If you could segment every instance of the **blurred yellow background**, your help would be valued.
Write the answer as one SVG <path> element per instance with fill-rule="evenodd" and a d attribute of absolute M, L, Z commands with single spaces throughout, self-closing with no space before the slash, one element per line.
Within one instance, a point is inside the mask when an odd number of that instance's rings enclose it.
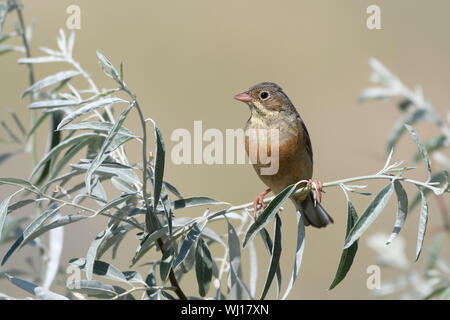
<path fill-rule="evenodd" d="M 255 0 L 247 1 L 111 1 L 23 0 L 26 22 L 36 21 L 31 47 L 33 56 L 44 55 L 37 49 L 41 46 L 56 48 L 56 37 L 61 26 L 66 32 L 67 7 L 74 3 L 81 7 L 81 29 L 77 31 L 74 56 L 91 75 L 99 87 L 111 88 L 114 84 L 98 67 L 95 50 L 100 49 L 117 66 L 123 60 L 125 81 L 136 94 L 147 116 L 154 119 L 164 135 L 169 155 L 172 145 L 170 135 L 177 127 L 192 130 L 194 120 L 202 120 L 204 130 L 208 128 L 242 128 L 249 116 L 248 107 L 232 99 L 234 95 L 261 81 L 277 82 L 291 99 L 307 125 L 313 144 L 315 166 L 314 177 L 326 181 L 374 173 L 381 169 L 386 158 L 386 141 L 391 127 L 401 115 L 393 102 L 372 102 L 361 105 L 356 101 L 360 91 L 370 85 L 368 58 L 376 57 L 412 88 L 419 84 L 442 116 L 446 114 L 450 97 L 450 42 L 448 37 L 450 2 L 445 0 L 425 1 L 412 0 L 382 1 L 286 1 L 280 2 Z M 378 231 L 390 233 L 395 220 L 396 206 L 394 199 L 362 238 L 355 262 L 346 279 L 332 291 L 327 291 L 337 268 L 344 238 L 347 215 L 345 198 L 339 188 L 329 188 L 324 196 L 323 205 L 335 219 L 335 224 L 320 230 L 308 228 L 302 267 L 289 299 L 363 299 L 374 297 L 366 285 L 366 268 L 375 262 L 375 255 L 366 245 L 367 236 Z M 168 158 L 165 179 L 175 185 L 184 196 L 208 196 L 237 205 L 251 201 L 265 187 L 249 165 L 173 165 Z M 13 108 L 22 119 L 28 119 L 27 99 L 21 100 L 20 95 L 28 86 L 27 68 L 15 63 L 21 54 L 9 53 L 0 57 L 0 106 Z M 70 226 L 66 230 L 62 264 L 64 268 L 71 257 L 84 257 L 94 236 L 103 229 L 106 219 L 99 218 Z M 283 252 L 282 257 L 283 291 L 290 277 L 296 241 L 294 208 L 289 202 L 281 215 L 283 222 Z M 28 155 L 20 155 L 0 165 L 0 176 L 27 177 L 31 169 Z M 416 241 L 418 214 L 413 212 L 401 234 L 407 241 L 407 256 L 413 264 Z M 119 257 L 115 265 L 126 271 L 138 243 L 131 233 L 119 251 Z M 404 159 L 411 165 L 415 147 L 411 138 L 405 135 L 396 149 L 394 160 Z M 366 7 L 375 3 L 381 7 L 381 30 L 368 30 Z M 14 255 L 3 269 L 24 268 L 24 256 L 36 253 L 33 249 L 26 248 Z M 260 292 L 268 265 L 267 253 L 257 237 L 258 252 L 261 259 L 258 292 Z M 59 64 L 48 64 L 35 66 L 37 79 L 69 67 Z M 430 197 L 429 231 L 442 222 L 434 199 Z M 0 283 L 0 291 L 19 297 L 27 295 L 3 279 Z M 424 141 L 437 132 L 430 124 L 416 126 Z M 367 207 L 368 198 L 351 195 L 359 214 Z M 183 286 L 188 294 L 197 295 L 197 285 L 190 277 Z M 127 148 L 130 159 L 136 162 L 141 160 L 138 145 Z M 134 114 L 124 125 L 140 134 L 137 118 Z M 40 157 L 45 146 L 47 137 L 45 130 L 40 130 L 39 135 Z M 195 210 L 179 211 L 178 216 L 203 214 L 204 207 Z M 426 179 L 426 172 L 421 163 L 412 177 Z M 4 28 L 11 31 L 17 15 L 11 14 Z M 383 183 L 370 183 L 369 191 L 377 192 Z M 12 189 L 1 186 L 0 197 L 5 197 Z M 431 243 L 430 232 L 425 240 L 425 248 Z M 268 296 L 275 298 L 275 283 Z M 248 280 L 248 263 L 244 263 L 244 271 Z M 2 246 L 0 252 L 2 257 L 9 247 Z M 410 198 L 416 191 L 408 187 Z M 6 151 L 15 149 L 9 146 L 1 146 Z M 388 280 L 388 274 L 382 273 L 382 280 Z M 7 112 L 2 112 L 1 119 L 7 119 Z M 423 263 L 424 255 L 417 267 Z M 217 223 L 220 230 L 226 230 Z"/>

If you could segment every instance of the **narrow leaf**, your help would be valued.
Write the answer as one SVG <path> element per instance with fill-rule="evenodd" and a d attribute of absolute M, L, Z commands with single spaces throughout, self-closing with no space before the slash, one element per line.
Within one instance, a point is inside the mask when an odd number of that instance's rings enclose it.
<path fill-rule="evenodd" d="M 423 193 L 421 189 L 420 192 L 422 201 L 420 217 L 418 231 L 416 250 L 415 261 L 418 261 L 422 248 L 425 234 L 427 225 L 428 215 L 428 206 L 425 195 Z"/>
<path fill-rule="evenodd" d="M 195 258 L 195 262 L 196 276 L 199 289 L 199 293 L 203 298 L 207 294 L 209 290 L 212 277 L 212 272 L 213 274 L 212 267 L 213 263 L 210 252 L 207 245 L 201 237 L 198 241 L 196 251 Z"/>
<path fill-rule="evenodd" d="M 45 212 L 38 217 L 30 223 L 19 237 L 13 244 L 7 252 L 4 257 L 2 261 L 1 265 L 4 265 L 9 258 L 18 248 L 22 247 L 27 243 L 25 243 L 28 239 L 45 221 L 58 213 L 60 207 L 56 207 Z"/>
<path fill-rule="evenodd" d="M 23 98 L 30 93 L 39 90 L 43 88 L 57 83 L 71 78 L 75 76 L 80 74 L 80 72 L 75 70 L 69 70 L 67 71 L 63 71 L 53 75 L 51 75 L 47 77 L 36 82 L 26 90 L 23 92 L 22 97 Z"/>
<path fill-rule="evenodd" d="M 289 186 L 288 186 L 275 197 L 258 217 L 254 224 L 252 224 L 247 233 L 244 239 L 243 247 L 246 247 L 247 243 L 252 240 L 255 236 L 265 225 L 271 221 L 280 208 L 289 197 L 295 191 L 297 187 L 300 182 Z"/>
<path fill-rule="evenodd" d="M 29 109 L 41 109 L 45 108 L 46 109 L 57 108 L 73 106 L 80 104 L 81 102 L 77 100 L 66 100 L 58 99 L 56 100 L 47 100 L 34 102 L 29 105 L 28 106 Z"/>
<path fill-rule="evenodd" d="M 86 189 L 89 194 L 91 191 L 91 177 L 94 172 L 101 164 L 111 152 L 115 150 L 118 146 L 113 143 L 114 139 L 119 131 L 129 112 L 133 106 L 130 105 L 121 113 L 105 140 L 100 150 L 94 160 L 92 161 L 90 166 L 86 173 L 85 179 Z"/>
<path fill-rule="evenodd" d="M 367 229 L 379 215 L 386 205 L 393 192 L 393 185 L 394 184 L 390 183 L 380 191 L 361 216 L 357 221 L 354 226 L 350 231 L 346 238 L 344 245 L 344 249 L 349 248 L 354 242 L 360 238 L 360 237 Z"/>
<path fill-rule="evenodd" d="M 66 61 L 65 59 L 61 57 L 49 56 L 39 56 L 41 57 L 23 58 L 19 59 L 17 62 L 20 64 L 34 64 L 41 63 L 58 62 L 62 62 Z"/>
<path fill-rule="evenodd" d="M 203 221 L 197 222 L 187 234 L 181 245 L 181 247 L 177 256 L 174 262 L 173 266 L 174 270 L 181 262 L 183 262 L 186 257 L 195 243 L 202 232 L 202 231 L 206 225 L 207 221 L 205 218 Z"/>
<path fill-rule="evenodd" d="M 419 151 L 423 158 L 427 168 L 428 174 L 428 182 L 431 178 L 431 163 L 429 158 L 428 153 L 424 145 L 418 135 L 416 131 L 410 126 L 406 124 L 405 125 L 406 129 L 407 129 L 413 138 L 417 146 Z"/>
<path fill-rule="evenodd" d="M 11 195 L 7 197 L 0 203 L 0 238 L 2 237 L 2 233 L 6 218 L 8 211 L 8 206 L 10 201 L 13 196 L 14 195 Z"/>
<path fill-rule="evenodd" d="M 230 204 L 226 202 L 222 202 L 208 197 L 191 197 L 189 198 L 178 199 L 174 201 L 173 202 L 173 210 L 175 210 L 192 207 L 207 205 L 213 205 Z"/>
<path fill-rule="evenodd" d="M 7 275 L 7 278 L 15 285 L 40 299 L 45 300 L 69 300 L 69 299 L 63 296 L 50 291 L 33 283 L 14 277 Z"/>
<path fill-rule="evenodd" d="M 160 266 L 160 275 L 161 279 L 163 282 L 167 280 L 168 275 L 170 271 L 171 270 L 175 255 L 175 251 L 173 247 L 169 247 L 164 253 L 161 259 Z"/>
<path fill-rule="evenodd" d="M 242 279 L 241 260 L 240 244 L 238 236 L 233 226 L 232 226 L 227 219 L 228 231 L 228 240 L 229 254 L 230 272 L 229 276 L 230 290 L 230 296 L 232 300 L 242 300 L 242 289 L 239 283 L 239 279 Z"/>
<path fill-rule="evenodd" d="M 99 108 L 121 102 L 128 103 L 128 101 L 118 98 L 107 98 L 105 99 L 100 100 L 87 104 L 80 108 L 63 118 L 59 125 L 58 124 L 57 130 L 59 130 L 66 125 L 71 122 L 75 119 L 85 114 L 95 110 Z"/>
<path fill-rule="evenodd" d="M 69 147 L 69 146 L 92 138 L 98 136 L 98 134 L 94 133 L 86 133 L 82 134 L 79 134 L 81 135 L 71 137 L 63 141 L 49 151 L 38 163 L 33 169 L 31 174 L 30 175 L 30 179 L 34 176 L 41 167 L 54 156 L 58 154 L 59 154 L 59 152 L 65 148 Z"/>
<path fill-rule="evenodd" d="M 358 247 L 358 241 L 355 241 L 351 246 L 343 250 L 341 256 L 337 271 L 335 276 L 328 290 L 332 290 L 335 287 L 344 279 L 351 267 L 353 263 Z M 356 210 L 353 205 L 351 201 L 348 201 L 348 210 L 347 221 L 346 238 L 347 238 L 351 230 L 357 222 L 358 218 Z"/>
<path fill-rule="evenodd" d="M 283 300 L 286 299 L 293 287 L 298 275 L 302 261 L 303 254 L 305 243 L 305 228 L 303 220 L 301 216 L 303 214 L 299 211 L 297 211 L 297 241 L 296 252 L 293 269 L 291 279 L 282 298 Z M 281 284 L 279 282 L 279 287 Z"/>
<path fill-rule="evenodd" d="M 274 240 L 273 251 L 272 249 L 270 264 L 265 284 L 262 294 L 260 299 L 263 300 L 267 294 L 276 272 L 277 268 L 279 267 L 279 263 L 282 249 L 281 244 L 281 220 L 278 214 L 276 214 Z"/>
<path fill-rule="evenodd" d="M 98 234 L 91 244 L 88 250 L 86 258 L 86 275 L 88 280 L 92 280 L 93 269 L 94 267 L 94 263 L 97 257 L 97 252 L 99 247 L 102 243 L 107 235 L 112 231 L 108 227 L 108 229 L 103 231 Z"/>
<path fill-rule="evenodd" d="M 397 236 L 405 223 L 408 212 L 408 199 L 407 194 L 400 182 L 401 181 L 395 180 L 394 183 L 394 188 L 396 193 L 398 204 L 398 208 L 397 215 L 393 230 L 391 235 L 386 244 L 389 245 Z"/>

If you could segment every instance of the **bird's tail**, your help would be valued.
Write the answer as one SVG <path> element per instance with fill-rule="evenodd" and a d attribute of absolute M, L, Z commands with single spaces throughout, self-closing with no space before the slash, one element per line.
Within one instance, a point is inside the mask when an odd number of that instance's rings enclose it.
<path fill-rule="evenodd" d="M 320 228 L 324 227 L 334 222 L 333 218 L 329 215 L 319 202 L 314 203 L 314 201 L 312 193 L 310 193 L 305 197 L 293 197 L 292 199 L 297 210 L 300 210 L 305 226 L 311 225 L 315 227 Z"/>

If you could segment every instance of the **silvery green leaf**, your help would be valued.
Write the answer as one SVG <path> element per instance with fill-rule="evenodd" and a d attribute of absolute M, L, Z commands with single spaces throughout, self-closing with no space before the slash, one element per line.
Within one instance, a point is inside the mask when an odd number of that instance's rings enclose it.
<path fill-rule="evenodd" d="M 74 44 L 75 42 L 75 32 L 72 30 L 69 36 L 69 39 L 67 45 L 68 56 L 72 56 Z"/>
<path fill-rule="evenodd" d="M 99 152 L 95 158 L 91 163 L 89 168 L 86 173 L 85 180 L 86 188 L 89 194 L 90 193 L 91 187 L 91 179 L 92 175 L 95 171 L 109 155 L 113 151 L 121 145 L 114 142 L 119 140 L 115 138 L 127 116 L 129 112 L 133 106 L 130 105 L 120 114 L 115 124 L 111 129 L 102 146 Z"/>
<path fill-rule="evenodd" d="M 111 227 L 111 232 L 106 235 L 104 240 L 100 246 L 97 251 L 97 259 L 99 259 L 112 247 L 114 248 L 115 245 L 120 242 L 127 233 L 128 231 L 132 230 L 136 227 L 134 226 L 126 223 L 116 227 L 110 223 L 109 222 L 108 226 Z M 111 217 L 111 221 L 115 220 Z M 114 249 L 113 251 L 112 249 L 113 253 L 114 255 Z"/>
<path fill-rule="evenodd" d="M 370 64 L 372 68 L 374 73 L 371 80 L 375 82 L 382 83 L 388 85 L 399 81 L 397 77 L 389 70 L 379 61 L 372 57 L 369 60 L 369 64 Z"/>
<path fill-rule="evenodd" d="M 268 232 L 265 228 L 263 228 L 260 233 L 262 239 L 268 253 L 271 256 L 273 249 L 273 243 L 271 238 Z M 278 266 L 276 273 L 277 278 L 277 282 L 278 288 L 282 288 L 281 287 L 282 276 L 280 267 Z"/>
<path fill-rule="evenodd" d="M 94 173 L 98 175 L 106 178 L 110 178 L 112 176 L 117 176 L 129 183 L 139 183 L 140 181 L 136 174 L 135 174 L 133 170 L 122 168 L 117 168 L 105 166 L 105 161 Z M 70 166 L 77 171 L 81 172 L 85 172 L 89 169 L 89 164 L 79 164 L 75 165 Z M 128 138 L 123 136 L 119 136 L 122 138 Z"/>
<path fill-rule="evenodd" d="M 132 266 L 136 264 L 139 259 L 153 246 L 155 245 L 155 241 L 168 233 L 168 229 L 167 227 L 163 227 L 161 228 L 146 236 L 146 237 L 141 243 L 137 249 L 134 257 L 132 260 Z M 175 268 L 175 264 L 174 267 L 172 268 Z"/>
<path fill-rule="evenodd" d="M 191 198 L 178 199 L 174 201 L 173 202 L 173 209 L 176 210 L 184 208 L 200 206 L 207 205 L 213 205 L 230 204 L 226 202 L 222 202 L 208 197 L 189 197 Z"/>
<path fill-rule="evenodd" d="M 233 226 L 232 226 L 227 219 L 228 233 L 229 261 L 230 265 L 229 284 L 230 296 L 232 300 L 242 300 L 242 288 L 239 283 L 238 278 L 242 280 L 241 259 L 240 244 L 238 236 Z"/>
<path fill-rule="evenodd" d="M 176 187 L 169 183 L 165 181 L 164 180 L 164 184 L 167 190 L 174 194 L 174 195 L 180 199 L 183 198 L 179 191 L 178 191 Z"/>
<path fill-rule="evenodd" d="M 449 146 L 450 146 L 450 142 L 445 135 L 439 135 L 432 138 L 425 143 L 425 148 L 428 154 L 430 154 L 444 147 Z M 415 159 L 417 161 L 419 161 L 422 156 L 421 155 L 420 151 L 416 154 Z"/>
<path fill-rule="evenodd" d="M 48 259 L 45 272 L 44 281 L 42 287 L 46 289 L 49 289 L 54 280 L 60 266 L 60 259 L 63 247 L 64 233 L 64 227 L 54 228 L 49 231 L 49 242 L 47 255 Z M 51 222 L 56 221 L 62 216 L 58 213 L 53 217 Z"/>
<path fill-rule="evenodd" d="M 181 245 L 181 247 L 177 256 L 174 262 L 173 266 L 174 270 L 186 257 L 199 237 L 203 230 L 206 225 L 207 221 L 208 220 L 204 219 L 197 222 L 196 222 L 194 226 L 192 228 L 187 234 Z"/>
<path fill-rule="evenodd" d="M 7 275 L 7 277 L 13 284 L 22 289 L 35 296 L 39 299 L 46 300 L 69 300 L 68 298 L 50 291 L 33 283 L 14 277 Z"/>
<path fill-rule="evenodd" d="M 85 133 L 77 136 L 71 137 L 63 141 L 49 151 L 38 163 L 33 169 L 31 174 L 30 175 L 30 179 L 34 176 L 41 167 L 55 155 L 57 155 L 60 151 L 69 146 L 76 143 L 98 136 L 98 134 L 94 133 Z"/>
<path fill-rule="evenodd" d="M 171 270 L 175 255 L 175 251 L 173 247 L 169 247 L 164 253 L 162 256 L 160 264 L 160 275 L 162 282 L 166 281 L 170 271 Z"/>
<path fill-rule="evenodd" d="M 67 285 L 68 290 L 88 295 L 89 296 L 99 298 L 113 298 L 119 294 L 120 294 L 126 291 L 120 287 L 104 284 L 96 280 L 81 280 L 79 281 L 75 281 Z M 129 296 L 128 299 L 132 299 Z"/>
<path fill-rule="evenodd" d="M 110 264 L 99 260 L 95 260 L 93 268 L 93 274 L 97 275 L 101 277 L 116 281 L 127 282 L 129 281 L 127 279 L 121 270 Z M 72 259 L 68 263 L 86 272 L 86 259 L 82 258 Z"/>
<path fill-rule="evenodd" d="M 92 186 L 91 195 L 96 198 L 96 202 L 100 205 L 102 205 L 107 202 L 107 196 L 102 184 L 97 176 L 95 176 L 94 179 Z"/>
<path fill-rule="evenodd" d="M 6 218 L 8 211 L 8 206 L 10 201 L 13 196 L 14 195 L 11 195 L 2 200 L 2 201 L 0 204 L 0 238 L 2 237 L 2 233 Z"/>
<path fill-rule="evenodd" d="M 207 294 L 209 290 L 212 277 L 212 272 L 213 274 L 212 267 L 213 263 L 210 252 L 207 245 L 202 238 L 198 239 L 195 257 L 195 264 L 196 276 L 199 289 L 199 293 L 203 298 Z"/>
<path fill-rule="evenodd" d="M 108 202 L 102 207 L 95 212 L 91 217 L 97 216 L 98 215 L 108 210 L 117 206 L 127 200 L 131 197 L 136 195 L 136 193 L 131 193 L 133 194 L 123 194 L 117 198 L 114 199 Z"/>
<path fill-rule="evenodd" d="M 9 52 L 14 51 L 18 52 L 25 53 L 25 48 L 23 46 L 5 45 L 0 45 L 0 55 Z"/>
<path fill-rule="evenodd" d="M 67 53 L 66 48 L 67 50 L 67 47 L 66 36 L 64 31 L 61 27 L 59 30 L 59 37 L 57 37 L 57 41 L 58 47 L 62 53 L 66 55 Z"/>
<path fill-rule="evenodd" d="M 29 105 L 28 106 L 29 109 L 39 109 L 46 108 L 44 109 L 54 108 L 67 107 L 71 106 L 75 106 L 81 103 L 81 101 L 75 100 L 62 100 L 56 99 L 58 100 L 50 100 L 38 101 L 34 102 Z"/>
<path fill-rule="evenodd" d="M 93 271 L 94 265 L 94 263 L 97 257 L 97 251 L 99 247 L 102 243 L 107 235 L 112 231 L 109 228 L 99 233 L 96 237 L 92 242 L 88 250 L 86 258 L 86 265 L 85 269 L 87 278 L 88 280 L 92 280 Z"/>
<path fill-rule="evenodd" d="M 399 233 L 405 222 L 408 212 L 408 199 L 407 194 L 399 180 L 394 180 L 394 188 L 397 196 L 398 206 L 397 216 L 392 233 L 386 244 L 389 245 L 396 237 Z"/>
<path fill-rule="evenodd" d="M 10 242 L 16 239 L 16 235 L 22 231 L 21 225 L 25 222 L 28 221 L 28 217 L 22 217 L 14 219 L 7 215 L 6 220 L 3 229 L 2 235 L 0 238 L 0 244 L 5 244 Z"/>
<path fill-rule="evenodd" d="M 68 216 L 63 216 L 50 223 L 40 227 L 31 234 L 28 237 L 23 243 L 23 245 L 25 245 L 36 238 L 50 230 L 69 224 L 83 220 L 87 218 L 87 216 L 77 215 L 66 215 Z"/>
<path fill-rule="evenodd" d="M 0 185 L 3 184 L 12 185 L 16 186 L 29 188 L 32 189 L 33 187 L 33 185 L 29 182 L 26 180 L 18 178 L 10 177 L 0 177 Z"/>
<path fill-rule="evenodd" d="M 134 271 L 124 271 L 123 273 L 126 278 L 127 281 L 131 283 L 135 282 L 138 283 L 142 283 L 143 281 L 142 277 L 138 272 Z"/>
<path fill-rule="evenodd" d="M 42 57 L 23 58 L 19 59 L 17 62 L 20 64 L 34 64 L 41 63 L 58 62 L 62 62 L 66 61 L 65 59 L 61 57 L 51 56 L 40 56 Z"/>
<path fill-rule="evenodd" d="M 297 210 L 297 241 L 296 252 L 293 269 L 291 279 L 282 298 L 283 300 L 286 299 L 292 289 L 298 275 L 302 261 L 303 254 L 305 243 L 305 228 L 303 220 L 301 216 L 301 212 Z M 281 286 L 281 273 L 278 269 L 276 273 L 280 272 L 280 279 L 278 283 L 279 287 Z"/>
<path fill-rule="evenodd" d="M 354 242 L 358 240 L 361 236 L 379 215 L 386 205 L 393 192 L 393 185 L 394 184 L 390 183 L 380 191 L 361 216 L 357 221 L 354 226 L 350 231 L 346 238 L 344 245 L 344 249 L 349 248 Z"/>
<path fill-rule="evenodd" d="M 256 287 L 258 276 L 258 261 L 257 254 L 254 243 L 250 241 L 249 246 L 250 261 L 249 268 L 250 279 L 249 283 L 250 289 L 249 287 L 250 294 L 253 298 L 255 295 L 256 291 Z"/>
<path fill-rule="evenodd" d="M 82 149 L 91 142 L 91 139 L 87 139 L 85 140 L 80 142 L 71 147 L 58 162 L 53 165 L 51 171 L 50 179 L 52 179 L 57 175 L 58 175 L 60 171 L 64 169 L 65 165 L 70 161 L 74 159 L 72 158 Z"/>
<path fill-rule="evenodd" d="M 429 182 L 439 182 L 440 184 L 444 184 L 448 183 L 448 178 L 445 171 L 439 171 L 434 174 L 431 178 Z M 419 191 L 417 194 L 411 202 L 409 209 L 409 211 L 411 211 L 419 204 L 421 200 L 421 195 Z M 427 188 L 423 190 L 424 195 L 427 196 L 427 195 L 431 190 Z"/>
<path fill-rule="evenodd" d="M 111 177 L 111 181 L 114 186 L 117 189 L 122 192 L 129 193 L 135 193 L 138 191 L 134 185 L 129 183 L 126 181 L 116 176 Z"/>
<path fill-rule="evenodd" d="M 110 132 L 114 125 L 114 123 L 108 122 L 100 122 L 91 121 L 87 122 L 82 122 L 69 124 L 62 128 L 61 130 L 93 130 L 97 131 Z M 135 137 L 132 132 L 132 131 L 122 126 L 120 128 L 118 133 L 123 135 L 127 135 L 131 137 Z"/>
<path fill-rule="evenodd" d="M 168 198 L 168 194 L 163 185 L 163 181 L 165 162 L 165 144 L 161 133 L 159 129 L 154 121 L 150 119 L 154 126 L 154 130 L 156 141 L 155 161 L 154 168 L 153 198 L 153 208 L 157 208 L 161 197 L 164 196 L 162 200 L 167 221 L 169 229 L 169 236 L 172 237 L 172 215 L 170 205 L 170 201 Z M 150 220 L 149 211 L 146 216 L 146 224 L 150 226 L 151 225 Z"/>
<path fill-rule="evenodd" d="M 371 87 L 362 91 L 359 97 L 359 101 L 362 102 L 373 99 L 385 99 L 389 97 L 394 96 L 398 94 L 398 90 L 392 90 L 391 88 L 379 87 Z"/>
<path fill-rule="evenodd" d="M 5 255 L 2 261 L 1 265 L 4 265 L 9 258 L 17 249 L 22 247 L 26 244 L 29 237 L 48 219 L 57 214 L 60 207 L 56 207 L 45 212 L 32 221 L 25 229 L 23 232 L 10 248 Z"/>
<path fill-rule="evenodd" d="M 335 276 L 328 290 L 332 290 L 335 287 L 344 279 L 351 267 L 353 263 L 358 247 L 358 241 L 356 241 L 348 248 L 343 250 L 341 256 L 337 271 Z M 354 226 L 358 218 L 356 210 L 353 205 L 352 202 L 348 201 L 348 205 L 347 224 L 346 234 L 345 238 L 347 238 L 349 233 Z"/>
<path fill-rule="evenodd" d="M 149 287 L 153 287 L 157 285 L 155 273 L 155 265 L 153 265 L 153 266 L 150 270 L 146 278 L 145 282 Z M 158 292 L 157 291 L 156 289 L 151 289 L 146 291 L 147 296 L 152 299 L 154 294 Z"/>
<path fill-rule="evenodd" d="M 407 124 L 405 124 L 406 129 L 407 129 L 413 138 L 418 148 L 418 149 L 422 156 L 426 165 L 428 172 L 428 182 L 431 178 L 431 163 L 426 149 L 422 142 L 417 133 L 412 127 Z"/>
<path fill-rule="evenodd" d="M 297 187 L 299 183 L 297 183 L 287 187 L 276 196 L 268 205 L 264 210 L 258 217 L 256 221 L 251 226 L 247 232 L 244 239 L 243 247 L 245 247 L 249 241 L 251 241 L 260 230 L 264 228 L 264 226 L 270 222 L 278 211 L 279 209 L 289 197 L 293 194 Z"/>
<path fill-rule="evenodd" d="M 29 204 L 34 203 L 37 201 L 34 199 L 23 199 L 25 200 L 21 200 L 13 204 L 9 205 L 8 210 L 8 214 Z"/>
<path fill-rule="evenodd" d="M 270 264 L 265 284 L 260 300 L 264 300 L 265 297 L 269 289 L 279 265 L 280 258 L 282 249 L 281 244 L 281 220 L 278 214 L 276 214 L 274 241 L 273 249 L 271 253 L 271 257 Z M 279 294 L 280 288 L 278 288 L 278 296 Z"/>
<path fill-rule="evenodd" d="M 420 217 L 418 231 L 416 250 L 415 261 L 417 261 L 420 255 L 422 248 L 425 234 L 427 225 L 428 215 L 428 206 L 425 195 L 423 193 L 421 189 L 420 192 L 422 201 Z"/>
<path fill-rule="evenodd" d="M 66 125 L 71 122 L 75 119 L 85 114 L 100 108 L 114 104 L 123 102 L 124 103 L 128 103 L 128 101 L 118 98 L 116 98 L 112 97 L 114 98 L 107 98 L 95 101 L 91 103 L 89 103 L 64 117 L 58 126 L 57 130 L 59 130 Z"/>
<path fill-rule="evenodd" d="M 60 82 L 74 77 L 80 74 L 80 72 L 75 70 L 69 70 L 67 71 L 63 71 L 53 75 L 51 75 L 43 79 L 36 82 L 26 90 L 22 93 L 22 98 L 29 94 L 29 93 L 37 91 L 43 88 Z"/>
<path fill-rule="evenodd" d="M 120 83 L 121 80 L 119 72 L 117 71 L 111 63 L 103 54 L 100 50 L 96 51 L 98 57 L 100 61 L 100 65 L 102 69 L 105 73 L 107 75 L 114 79 L 116 81 Z"/>
<path fill-rule="evenodd" d="M 61 52 L 45 47 L 40 47 L 39 49 L 43 52 L 51 56 L 63 56 Z"/>

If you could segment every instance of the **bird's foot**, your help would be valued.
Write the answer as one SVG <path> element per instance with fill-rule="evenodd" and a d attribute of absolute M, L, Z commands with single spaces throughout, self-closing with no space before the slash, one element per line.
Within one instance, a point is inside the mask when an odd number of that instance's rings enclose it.
<path fill-rule="evenodd" d="M 254 220 L 256 221 L 258 210 L 259 212 L 260 208 L 264 209 L 266 208 L 266 204 L 264 202 L 264 198 L 271 190 L 270 188 L 261 193 L 255 198 L 253 202 L 254 214 Z"/>
<path fill-rule="evenodd" d="M 314 183 L 315 187 L 313 191 L 314 205 L 315 207 L 318 199 L 320 203 L 322 199 L 322 193 L 323 183 L 321 182 L 322 181 L 309 179 L 308 184 L 307 182 L 307 187 L 311 189 L 311 188 Z"/>

